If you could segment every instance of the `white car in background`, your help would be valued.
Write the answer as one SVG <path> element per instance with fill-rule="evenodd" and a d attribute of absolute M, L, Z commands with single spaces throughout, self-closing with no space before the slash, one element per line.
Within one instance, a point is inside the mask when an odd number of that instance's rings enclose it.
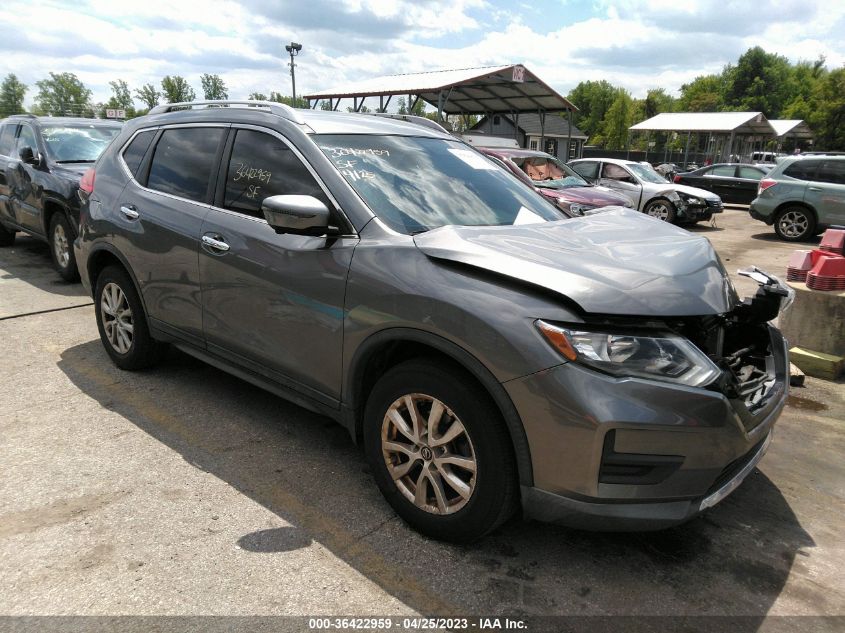
<path fill-rule="evenodd" d="M 604 186 L 627 195 L 634 203 L 635 208 L 653 217 L 675 224 L 692 223 L 711 219 L 714 213 L 721 213 L 724 209 L 719 196 L 709 191 L 685 185 L 676 184 L 668 181 L 650 166 L 631 160 L 605 158 L 586 158 L 571 161 L 567 164 L 575 171 L 590 183 Z"/>

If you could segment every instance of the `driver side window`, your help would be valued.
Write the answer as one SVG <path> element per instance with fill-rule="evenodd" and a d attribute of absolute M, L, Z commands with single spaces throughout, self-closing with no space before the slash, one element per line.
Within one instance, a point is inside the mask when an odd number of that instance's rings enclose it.
<path fill-rule="evenodd" d="M 26 147 L 30 147 L 36 155 L 39 153 L 38 147 L 34 131 L 32 129 L 29 125 L 21 125 L 15 151 L 16 156 L 19 154 L 20 150 Z"/>

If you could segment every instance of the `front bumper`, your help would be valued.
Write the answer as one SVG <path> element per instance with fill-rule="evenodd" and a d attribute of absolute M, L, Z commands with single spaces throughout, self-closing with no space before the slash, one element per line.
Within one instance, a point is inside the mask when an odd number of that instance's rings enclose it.
<path fill-rule="evenodd" d="M 770 328 L 775 380 L 762 404 L 751 412 L 742 401 L 730 400 L 720 392 L 644 380 L 613 378 L 569 363 L 504 384 L 522 418 L 531 451 L 534 485 L 522 489 L 523 508 L 527 517 L 593 530 L 640 530 L 659 529 L 680 523 L 717 503 L 735 489 L 761 459 L 771 439 L 772 430 L 788 395 L 788 361 L 785 341 L 777 330 Z M 623 462 L 615 471 L 608 468 L 609 454 Z"/>
<path fill-rule="evenodd" d="M 706 205 L 694 205 L 688 203 L 682 214 L 679 214 L 681 218 L 690 221 L 705 221 L 711 219 L 713 214 L 722 213 L 724 209 L 721 201 L 717 202 L 707 201 Z"/>

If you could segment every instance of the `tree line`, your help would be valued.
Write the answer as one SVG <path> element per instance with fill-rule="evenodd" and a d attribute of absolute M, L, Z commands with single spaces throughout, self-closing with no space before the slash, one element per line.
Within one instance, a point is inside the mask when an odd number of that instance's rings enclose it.
<path fill-rule="evenodd" d="M 661 88 L 649 89 L 644 99 L 633 98 L 629 92 L 604 80 L 580 82 L 566 97 L 580 110 L 574 116 L 574 124 L 589 136 L 588 143 L 610 149 L 625 149 L 629 144 L 629 126 L 663 112 L 762 111 L 768 119 L 804 119 L 815 133 L 815 148 L 845 151 L 845 67 L 832 70 L 826 69 L 824 57 L 813 62 L 801 61 L 793 64 L 785 57 L 754 47 L 742 54 L 735 64 L 727 64 L 719 74 L 703 75 L 682 86 L 678 98 Z M 34 84 L 37 90 L 32 110 L 34 114 L 61 116 L 105 117 L 107 109 L 125 109 L 128 118 L 142 115 L 163 101 L 169 103 L 192 101 L 198 97 L 187 80 L 179 75 L 165 76 L 158 86 L 149 82 L 133 90 L 121 79 L 110 82 L 112 96 L 104 103 L 92 103 L 92 92 L 72 73 L 53 73 Z M 12 73 L 0 85 L 0 117 L 25 112 L 24 98 L 29 88 Z M 203 97 L 208 100 L 227 99 L 230 91 L 218 74 L 201 74 L 200 81 Z M 308 107 L 308 102 L 274 92 L 250 93 L 249 99 L 274 101 L 301 108 Z M 418 99 L 412 113 L 403 98 L 397 100 L 399 112 L 435 118 L 435 113 L 427 112 L 423 101 Z M 684 140 L 666 135 L 655 135 L 658 146 L 680 147 Z M 474 123 L 476 118 L 449 117 L 449 122 L 457 132 Z M 647 140 L 641 135 L 634 139 L 633 148 L 644 149 Z M 329 101 L 322 101 L 322 109 L 332 109 Z M 364 105 L 360 111 L 371 111 Z M 136 101 L 144 106 L 135 108 Z"/>
<path fill-rule="evenodd" d="M 742 54 L 735 64 L 727 64 L 719 74 L 702 75 L 681 86 L 679 97 L 674 97 L 661 88 L 649 89 L 644 99 L 634 99 L 627 91 L 604 80 L 580 82 L 566 97 L 579 109 L 573 121 L 589 138 L 588 143 L 610 149 L 625 149 L 628 143 L 628 127 L 663 112 L 712 112 L 739 111 L 762 112 L 769 119 L 804 119 L 816 135 L 814 147 L 825 150 L 845 150 L 845 67 L 828 71 L 823 57 L 811 62 L 802 60 L 792 65 L 786 57 L 766 52 L 762 47 L 754 47 Z M 674 141 L 666 135 L 657 135 L 658 148 L 664 143 L 680 147 L 683 142 L 680 138 Z M 645 150 L 646 139 L 638 135 L 631 147 Z"/>

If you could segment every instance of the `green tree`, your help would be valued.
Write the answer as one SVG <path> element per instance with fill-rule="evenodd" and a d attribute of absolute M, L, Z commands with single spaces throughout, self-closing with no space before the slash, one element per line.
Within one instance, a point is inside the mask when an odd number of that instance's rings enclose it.
<path fill-rule="evenodd" d="M 132 98 L 127 82 L 119 79 L 118 80 L 109 82 L 113 93 L 111 98 L 99 108 L 101 118 L 106 118 L 106 110 L 111 109 L 123 109 L 126 113 L 126 118 L 133 118 L 135 114 Z"/>
<path fill-rule="evenodd" d="M 816 146 L 824 150 L 837 151 L 845 151 L 845 68 L 840 68 L 828 73 L 820 82 L 814 95 L 812 112 L 807 122 L 816 134 Z"/>
<path fill-rule="evenodd" d="M 670 95 L 662 88 L 657 88 L 648 90 L 647 95 L 644 101 L 644 112 L 643 114 L 646 119 L 651 118 L 660 113 L 667 112 L 673 112 L 676 99 Z"/>
<path fill-rule="evenodd" d="M 696 77 L 691 83 L 682 85 L 681 94 L 676 104 L 676 110 L 682 112 L 715 112 L 724 110 L 724 96 L 725 80 L 723 75 L 707 75 Z"/>
<path fill-rule="evenodd" d="M 580 82 L 568 95 L 567 99 L 580 110 L 573 115 L 573 123 L 590 137 L 600 132 L 606 113 L 617 97 L 618 89 L 605 80 Z M 589 142 L 594 143 L 592 137 Z"/>
<path fill-rule="evenodd" d="M 326 111 L 330 111 L 333 109 L 333 105 L 331 101 L 329 100 L 322 100 L 320 103 L 320 109 Z"/>
<path fill-rule="evenodd" d="M 136 89 L 135 94 L 135 98 L 145 104 L 148 110 L 158 105 L 161 97 L 161 94 L 151 82 L 143 85 L 140 89 Z"/>
<path fill-rule="evenodd" d="M 310 106 L 307 100 L 297 96 L 295 103 L 291 96 L 285 96 L 280 93 L 272 90 L 269 97 L 269 101 L 272 101 L 285 104 L 295 108 L 308 109 Z"/>
<path fill-rule="evenodd" d="M 267 95 L 263 93 L 256 92 L 252 92 L 248 97 L 248 100 L 265 101 L 267 101 Z"/>
<path fill-rule="evenodd" d="M 425 102 L 421 99 L 417 99 L 412 109 L 409 109 L 408 105 L 404 97 L 399 97 L 397 100 L 397 114 L 407 114 L 417 116 L 425 116 Z"/>
<path fill-rule="evenodd" d="M 28 89 L 26 85 L 19 81 L 15 74 L 8 74 L 0 85 L 0 118 L 6 117 L 15 114 L 19 114 L 25 112 L 24 103 L 25 94 Z"/>
<path fill-rule="evenodd" d="M 92 93 L 73 73 L 51 73 L 49 78 L 36 82 L 39 92 L 35 99 L 35 104 L 39 113 L 55 116 L 61 116 L 94 117 L 94 111 L 90 101 Z"/>
<path fill-rule="evenodd" d="M 727 82 L 724 97 L 727 105 L 742 111 L 761 111 L 769 118 L 779 118 L 782 110 L 796 90 L 793 81 L 789 61 L 783 56 L 768 53 L 758 46 L 750 49 L 740 57 L 736 65 L 727 70 Z"/>
<path fill-rule="evenodd" d="M 161 85 L 162 87 L 162 93 L 167 103 L 177 103 L 194 101 L 196 97 L 195 92 L 183 77 L 177 75 L 173 76 L 168 75 L 162 79 Z"/>
<path fill-rule="evenodd" d="M 617 89 L 617 95 L 608 109 L 601 125 L 601 136 L 606 149 L 624 149 L 628 143 L 629 127 L 633 124 L 634 110 L 634 103 L 628 92 L 623 89 Z"/>
<path fill-rule="evenodd" d="M 201 82 L 205 100 L 224 100 L 228 99 L 228 92 L 224 82 L 220 76 L 216 74 L 201 74 Z"/>

